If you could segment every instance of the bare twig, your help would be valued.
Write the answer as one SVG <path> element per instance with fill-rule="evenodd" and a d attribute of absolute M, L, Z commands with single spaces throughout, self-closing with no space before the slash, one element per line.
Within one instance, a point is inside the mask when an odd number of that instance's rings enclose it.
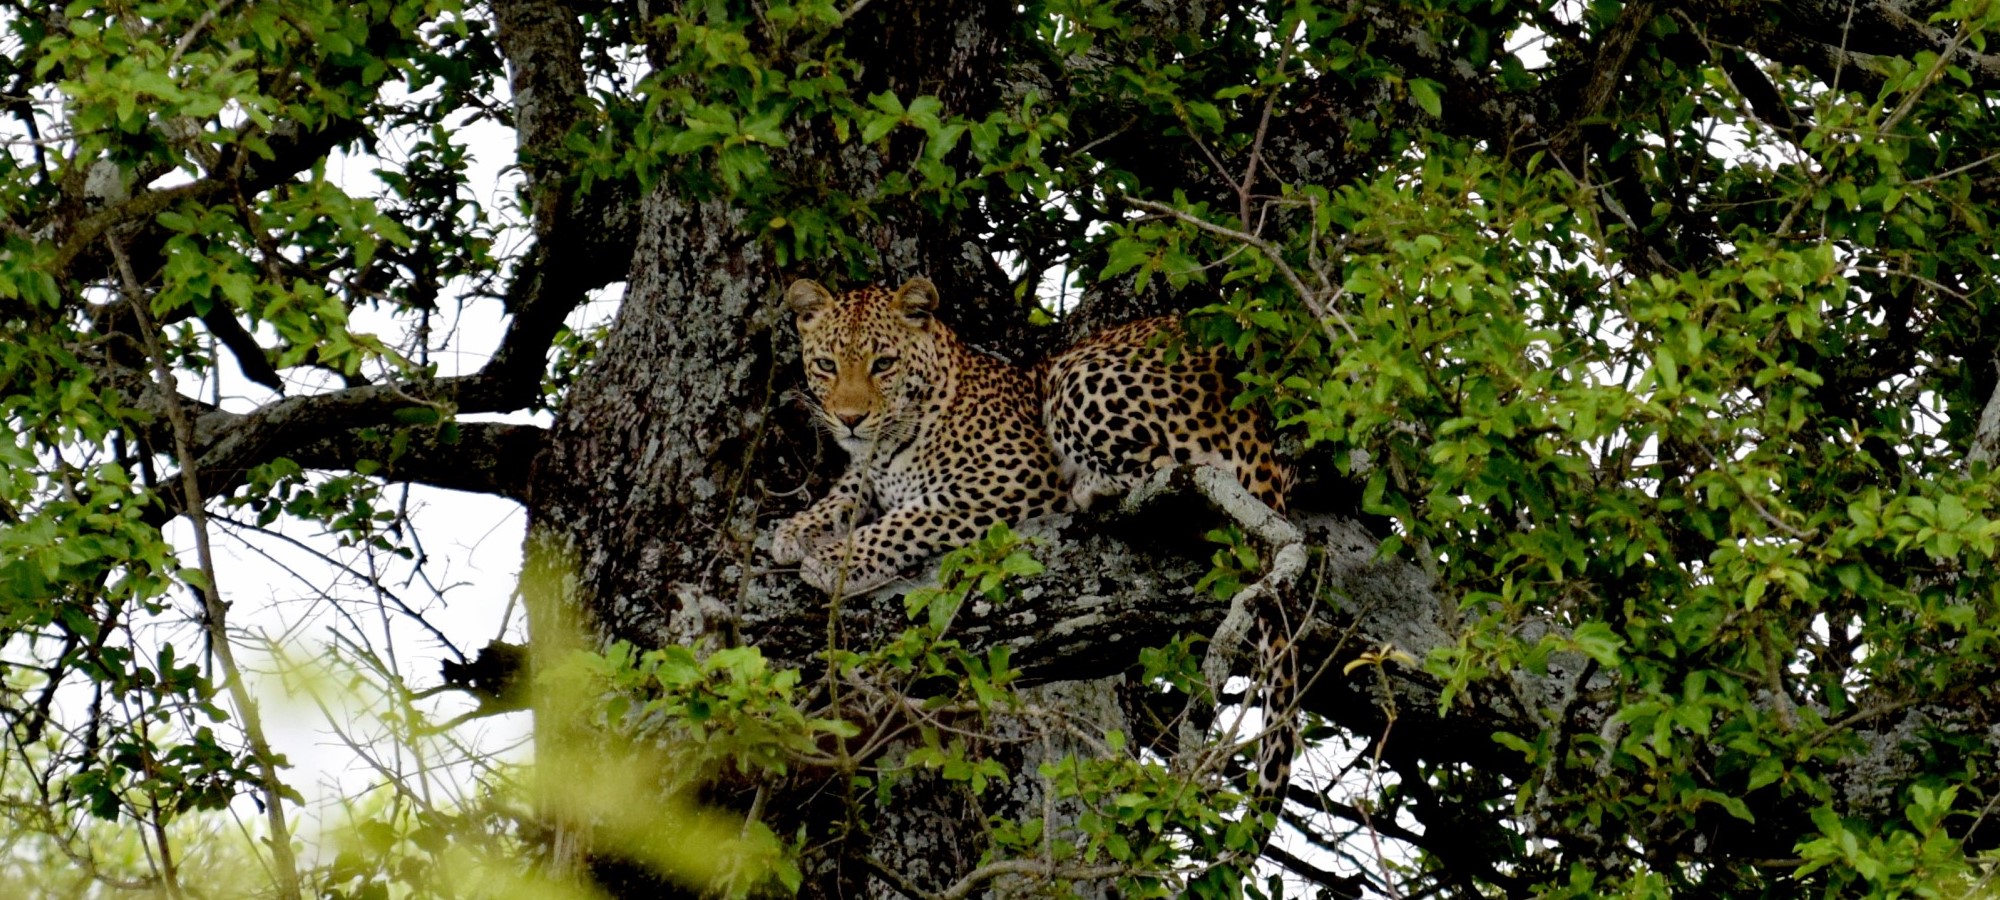
<path fill-rule="evenodd" d="M 1298 21 L 1280 44 L 1278 60 L 1273 75 L 1274 83 L 1265 99 L 1258 126 L 1253 138 L 1244 174 L 1235 184 L 1239 199 L 1239 220 L 1243 227 L 1254 233 L 1259 229 L 1252 227 L 1250 210 L 1252 194 L 1261 162 L 1261 156 L 1278 95 L 1284 81 L 1284 70 L 1290 56 L 1294 40 L 1303 23 Z"/>
<path fill-rule="evenodd" d="M 1802 542 L 1810 542 L 1818 537 L 1818 529 L 1802 530 L 1782 520 L 1749 491 L 1740 491 L 1743 501 L 1766 522 L 1784 534 Z M 1703 453 L 1719 473 L 1725 465 L 1711 448 L 1698 442 L 1695 446 Z"/>
<path fill-rule="evenodd" d="M 1401 895 L 1395 884 L 1393 865 L 1382 849 L 1380 831 L 1375 825 L 1367 803 L 1357 803 L 1356 808 L 1361 814 L 1363 827 L 1367 831 L 1376 858 L 1382 870 L 1381 886 L 1389 897 L 1399 899 Z M 1373 744 L 1365 791 L 1372 796 L 1378 793 L 1377 783 L 1380 773 L 1384 749 L 1396 722 L 1394 706 L 1384 708 L 1388 717 L 1381 734 Z"/>
<path fill-rule="evenodd" d="M 1941 181 L 2000 161 L 2000 153 L 1992 153 L 1962 165 L 1907 182 L 1906 187 L 1928 187 Z"/>
<path fill-rule="evenodd" d="M 1879 128 L 1880 134 L 1887 135 L 1912 111 L 1916 103 L 1944 73 L 1952 58 L 1972 35 L 1970 22 L 1965 22 L 1938 55 L 1917 86 L 1908 92 Z"/>
<path fill-rule="evenodd" d="M 1340 311 L 1321 303 L 1317 292 L 1310 289 L 1286 260 L 1276 245 L 1253 234 L 1213 223 L 1166 204 L 1125 195 L 1125 201 L 1134 206 L 1169 216 L 1215 235 L 1246 244 L 1260 251 L 1271 261 L 1323 328 L 1330 321 L 1338 325 L 1351 341 L 1359 342 L 1359 337 Z"/>
<path fill-rule="evenodd" d="M 1825 728 L 1816 733 L 1803 745 L 1802 749 L 1809 749 L 1817 746 L 1834 736 L 1853 729 L 1860 724 L 1898 712 L 1916 705 L 1920 702 L 1916 699 L 1903 699 L 1859 710 L 1828 724 Z"/>
<path fill-rule="evenodd" d="M 209 7 L 183 35 L 171 53 L 164 68 L 171 69 L 202 34 L 233 4 L 235 0 L 220 0 Z"/>
<path fill-rule="evenodd" d="M 863 855 L 861 860 L 873 873 L 896 891 L 909 897 L 929 899 L 936 896 L 923 890 L 896 871 L 870 855 Z"/>
<path fill-rule="evenodd" d="M 411 620 L 429 632 L 441 646 L 463 661 L 465 655 L 446 634 L 406 601 L 383 585 L 379 578 L 359 570 L 319 548 L 274 529 L 224 516 L 211 519 L 227 527 L 277 540 L 314 557 L 322 563 L 363 582 L 371 593 L 392 603 Z M 318 588 L 311 578 L 284 565 L 273 555 L 251 541 L 243 540 L 246 546 L 308 587 Z M 334 599 L 329 592 L 319 591 L 326 599 Z"/>
<path fill-rule="evenodd" d="M 278 896 L 286 900 L 299 900 L 301 893 L 284 810 L 283 786 L 279 778 L 273 752 L 263 730 L 260 714 L 236 661 L 227 627 L 227 604 L 221 599 L 203 499 L 200 491 L 192 425 L 186 413 L 150 311 L 150 303 L 117 236 L 107 236 L 107 243 L 116 262 L 126 299 L 134 311 L 172 427 L 175 451 L 180 465 L 185 513 L 193 528 L 201 578 L 196 588 L 204 605 L 204 623 L 257 768 L 271 834 L 269 843 L 276 870 Z"/>

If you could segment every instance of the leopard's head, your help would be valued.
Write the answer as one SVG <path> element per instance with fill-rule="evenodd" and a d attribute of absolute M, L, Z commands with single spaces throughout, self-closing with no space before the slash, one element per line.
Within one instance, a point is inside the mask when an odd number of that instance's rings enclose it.
<path fill-rule="evenodd" d="M 800 278 L 787 289 L 786 302 L 796 316 L 807 380 L 817 418 L 850 455 L 860 457 L 873 452 L 891 451 L 909 440 L 923 410 L 940 385 L 941 367 L 948 361 L 946 327 L 932 315 L 940 299 L 933 283 L 918 276 L 894 290 L 873 286 L 834 295 L 816 282 Z"/>

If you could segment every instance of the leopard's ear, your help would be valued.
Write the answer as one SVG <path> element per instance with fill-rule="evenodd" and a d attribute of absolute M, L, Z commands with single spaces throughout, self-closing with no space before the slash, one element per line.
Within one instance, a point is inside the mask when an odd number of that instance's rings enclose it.
<path fill-rule="evenodd" d="M 905 316 L 915 322 L 920 322 L 929 318 L 939 304 L 939 297 L 935 284 L 920 275 L 907 280 L 896 292 L 893 303 Z"/>
<path fill-rule="evenodd" d="M 833 306 L 833 297 L 824 287 L 812 280 L 802 278 L 793 282 L 784 293 L 787 307 L 802 321 Z"/>

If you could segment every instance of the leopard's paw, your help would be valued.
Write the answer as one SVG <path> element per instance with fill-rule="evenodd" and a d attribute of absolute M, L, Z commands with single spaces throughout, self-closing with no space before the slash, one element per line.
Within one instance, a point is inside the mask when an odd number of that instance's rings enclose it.
<path fill-rule="evenodd" d="M 803 514 L 788 518 L 779 524 L 773 532 L 770 544 L 770 553 L 774 561 L 781 566 L 799 563 L 814 549 L 813 540 L 816 530 Z"/>
<path fill-rule="evenodd" d="M 845 597 L 867 593 L 893 580 L 895 573 L 864 563 L 858 555 L 845 553 L 850 545 L 844 541 L 816 552 L 804 559 L 800 565 L 800 577 L 808 584 L 830 595 Z"/>

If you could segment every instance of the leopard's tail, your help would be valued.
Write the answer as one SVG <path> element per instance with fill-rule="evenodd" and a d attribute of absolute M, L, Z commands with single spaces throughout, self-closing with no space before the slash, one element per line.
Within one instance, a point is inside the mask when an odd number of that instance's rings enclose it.
<path fill-rule="evenodd" d="M 1259 684 L 1264 726 L 1259 735 L 1254 760 L 1254 781 L 1249 792 L 1245 820 L 1251 823 L 1251 846 L 1243 848 L 1251 859 L 1260 855 L 1281 824 L 1295 761 L 1303 750 L 1304 735 L 1300 724 L 1302 683 L 1298 654 L 1291 641 L 1298 623 L 1288 616 L 1278 596 L 1266 595 L 1256 613 L 1256 646 L 1260 649 Z"/>

